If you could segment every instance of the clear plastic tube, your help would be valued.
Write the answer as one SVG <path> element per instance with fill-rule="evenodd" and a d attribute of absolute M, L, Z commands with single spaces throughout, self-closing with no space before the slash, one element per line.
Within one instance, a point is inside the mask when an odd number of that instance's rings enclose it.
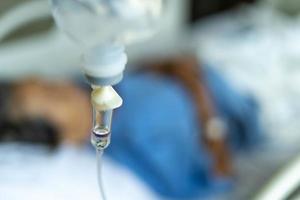
<path fill-rule="evenodd" d="M 102 170 L 101 172 L 102 164 L 102 156 L 105 149 L 109 146 L 111 137 L 111 125 L 112 121 L 113 109 L 119 107 L 122 103 L 122 99 L 118 95 L 113 89 L 112 87 L 93 87 L 94 90 L 91 96 L 92 97 L 93 113 L 93 127 L 91 135 L 91 142 L 96 149 L 97 155 L 97 174 L 101 200 L 106 200 L 106 197 L 104 191 L 102 180 Z"/>
<path fill-rule="evenodd" d="M 96 149 L 97 165 L 97 172 L 98 182 L 100 193 L 101 200 L 106 200 L 106 198 L 103 186 L 102 177 L 102 157 L 104 149 L 110 144 L 110 138 L 111 134 L 110 129 L 111 131 L 111 123 L 113 110 L 102 110 L 100 111 L 94 108 L 93 111 L 93 128 L 91 136 L 91 141 L 93 145 L 94 145 Z"/>
<path fill-rule="evenodd" d="M 113 110 L 98 111 L 95 109 L 94 108 L 93 115 L 93 128 L 91 137 L 91 141 L 95 148 L 99 150 L 104 150 L 110 143 L 111 131 L 110 133 L 111 127 L 111 123 Z"/>
<path fill-rule="evenodd" d="M 102 178 L 102 160 L 103 152 L 104 151 L 96 149 L 98 150 L 96 150 L 97 164 L 97 172 L 98 182 L 100 193 L 101 200 L 106 200 L 106 196 L 105 195 L 103 183 Z"/>
<path fill-rule="evenodd" d="M 110 130 L 111 126 L 112 115 L 113 111 L 112 110 L 108 110 L 98 111 L 95 109 L 94 108 L 93 114 L 93 118 L 94 118 L 93 122 L 93 126 L 99 128 L 103 129 Z"/>

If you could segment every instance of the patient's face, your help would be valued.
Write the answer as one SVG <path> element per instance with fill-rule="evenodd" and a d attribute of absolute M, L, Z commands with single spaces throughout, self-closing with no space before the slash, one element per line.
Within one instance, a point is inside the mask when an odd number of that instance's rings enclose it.
<path fill-rule="evenodd" d="M 50 82 L 38 80 L 26 80 L 18 83 L 13 87 L 10 105 L 10 115 L 16 120 L 23 118 L 43 118 L 50 122 L 58 131 L 61 141 L 76 144 L 80 144 L 86 141 L 88 137 L 91 125 L 91 108 L 88 94 L 83 90 L 75 86 L 70 82 Z"/>

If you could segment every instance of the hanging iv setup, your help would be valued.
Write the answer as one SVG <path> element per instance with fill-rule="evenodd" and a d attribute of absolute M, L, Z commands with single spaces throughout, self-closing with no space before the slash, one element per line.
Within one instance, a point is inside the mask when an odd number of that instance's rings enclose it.
<path fill-rule="evenodd" d="M 118 83 L 122 80 L 123 74 L 127 60 L 127 56 L 125 52 L 125 45 L 134 41 L 143 39 L 148 37 L 155 33 L 159 23 L 162 9 L 162 0 L 51 0 L 52 10 L 53 16 L 58 27 L 72 40 L 79 46 L 82 51 L 83 57 L 83 71 L 92 88 L 91 101 L 93 108 L 93 127 L 91 133 L 91 142 L 96 149 L 97 153 L 98 176 L 101 195 L 102 199 L 105 200 L 101 178 L 101 157 L 104 150 L 110 145 L 111 128 L 113 111 L 122 105 L 122 99 L 113 88 L 112 86 Z"/>
<path fill-rule="evenodd" d="M 113 89 L 111 86 L 92 86 L 93 90 L 91 96 L 93 108 L 93 127 L 91 135 L 91 142 L 96 149 L 97 163 L 97 167 L 98 181 L 100 193 L 102 200 L 106 199 L 102 181 L 102 175 L 101 171 L 102 165 L 102 157 L 104 149 L 106 149 L 110 143 L 111 132 L 111 128 L 113 109 L 117 108 L 122 105 L 122 100 L 119 96 Z"/>
<path fill-rule="evenodd" d="M 116 92 L 109 86 L 100 87 L 98 86 L 92 86 L 94 89 L 92 93 L 93 117 L 93 127 L 91 137 L 91 141 L 94 146 L 98 151 L 102 151 L 107 148 L 110 143 L 111 126 L 112 120 L 113 109 L 120 107 L 122 103 L 122 100 Z"/>

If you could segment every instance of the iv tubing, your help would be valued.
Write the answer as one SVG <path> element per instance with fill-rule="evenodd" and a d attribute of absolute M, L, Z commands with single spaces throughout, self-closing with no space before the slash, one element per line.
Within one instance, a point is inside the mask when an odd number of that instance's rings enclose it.
<path fill-rule="evenodd" d="M 106 200 L 106 198 L 103 185 L 102 176 L 102 161 L 103 151 L 101 150 L 96 150 L 97 162 L 96 160 L 97 164 L 97 170 L 98 178 L 98 182 L 100 193 L 101 200 Z"/>

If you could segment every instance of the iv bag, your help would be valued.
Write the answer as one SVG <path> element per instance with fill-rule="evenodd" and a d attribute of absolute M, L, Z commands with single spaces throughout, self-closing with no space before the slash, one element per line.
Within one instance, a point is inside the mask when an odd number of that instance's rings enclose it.
<path fill-rule="evenodd" d="M 101 45 L 102 43 L 119 42 L 126 44 L 149 37 L 153 34 L 158 27 L 160 21 L 160 17 L 162 13 L 162 0 L 52 0 L 53 15 L 59 27 L 71 38 L 84 47 L 89 48 L 97 45 Z"/>

